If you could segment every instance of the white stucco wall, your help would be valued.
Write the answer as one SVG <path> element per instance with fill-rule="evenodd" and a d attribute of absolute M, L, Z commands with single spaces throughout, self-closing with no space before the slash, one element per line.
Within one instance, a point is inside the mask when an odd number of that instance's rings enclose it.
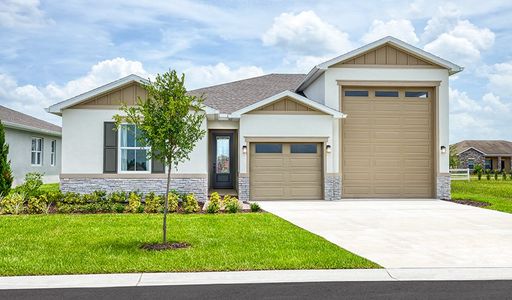
<path fill-rule="evenodd" d="M 339 101 L 340 97 L 339 92 L 338 80 L 355 81 L 384 81 L 388 80 L 397 81 L 441 81 L 438 91 L 438 109 L 439 131 L 437 137 L 438 141 L 438 166 L 437 171 L 440 173 L 449 173 L 449 154 L 440 154 L 440 146 L 444 146 L 449 149 L 449 90 L 448 72 L 446 69 L 408 68 L 347 68 L 330 68 L 325 71 L 323 80 L 325 87 L 325 105 L 339 110 Z M 334 145 L 338 145 L 338 135 L 335 135 Z M 339 153 L 339 149 L 333 148 L 333 153 Z M 337 172 L 338 167 L 336 163 L 335 170 Z"/>
<path fill-rule="evenodd" d="M 112 121 L 112 117 L 121 111 L 113 109 L 65 109 L 62 114 L 62 125 L 63 129 L 62 134 L 62 174 L 99 174 L 103 173 L 103 127 L 104 122 Z M 190 156 L 191 160 L 179 165 L 177 173 L 188 174 L 207 174 L 207 136 L 198 142 L 197 146 Z M 206 130 L 206 120 L 202 127 Z"/>
<path fill-rule="evenodd" d="M 44 183 L 54 183 L 59 182 L 59 175 L 61 168 L 61 137 L 22 130 L 10 128 L 5 128 L 6 141 L 9 146 L 9 151 L 8 158 L 11 162 L 11 168 L 14 179 L 14 186 L 23 183 L 26 174 L 32 172 L 44 173 L 43 180 Z M 42 166 L 31 166 L 31 153 L 32 137 L 43 138 L 43 151 Z M 54 166 L 51 165 L 51 140 L 57 140 L 56 161 Z"/>
<path fill-rule="evenodd" d="M 329 115 L 301 115 L 247 114 L 241 116 L 239 135 L 240 147 L 247 144 L 245 138 L 248 137 L 328 137 L 327 144 L 333 145 L 333 134 L 336 121 Z M 248 154 L 244 154 L 240 150 L 239 165 L 239 173 L 247 173 L 247 164 Z M 328 173 L 333 172 L 333 153 L 326 153 L 326 165 Z"/>
<path fill-rule="evenodd" d="M 306 97 L 319 103 L 324 103 L 325 95 L 325 74 L 322 74 L 303 91 L 306 96 Z"/>

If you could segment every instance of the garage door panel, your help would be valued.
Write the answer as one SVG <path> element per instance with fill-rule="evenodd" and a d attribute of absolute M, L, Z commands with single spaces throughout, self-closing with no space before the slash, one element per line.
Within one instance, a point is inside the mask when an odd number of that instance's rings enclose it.
<path fill-rule="evenodd" d="M 375 90 L 390 90 L 385 88 L 359 87 L 360 89 L 369 90 L 370 97 L 358 97 L 358 103 L 354 104 L 355 99 L 342 103 L 343 111 L 349 116 L 342 124 L 342 164 L 343 196 L 348 197 L 370 198 L 375 197 L 431 197 L 433 193 L 433 140 L 433 114 L 434 109 L 431 97 L 424 99 L 404 97 L 405 88 L 392 88 L 399 91 L 399 97 L 391 98 L 372 97 Z M 433 94 L 432 88 L 420 88 L 429 91 L 429 95 Z M 357 116 L 350 122 L 350 116 Z"/>

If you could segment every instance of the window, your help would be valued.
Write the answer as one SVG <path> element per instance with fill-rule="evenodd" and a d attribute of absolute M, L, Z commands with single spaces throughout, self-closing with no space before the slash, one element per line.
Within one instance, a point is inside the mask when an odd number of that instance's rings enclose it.
<path fill-rule="evenodd" d="M 32 138 L 31 149 L 31 164 L 34 166 L 41 166 L 42 164 L 43 143 L 43 139 L 34 137 Z"/>
<path fill-rule="evenodd" d="M 471 170 L 475 169 L 474 168 L 474 159 L 469 159 L 468 162 L 468 168 Z"/>
<path fill-rule="evenodd" d="M 412 98 L 428 98 L 428 92 L 426 91 L 405 91 L 405 97 Z"/>
<path fill-rule="evenodd" d="M 368 91 L 356 90 L 348 90 L 344 92 L 345 97 L 346 96 L 353 97 L 368 97 L 369 94 Z"/>
<path fill-rule="evenodd" d="M 120 137 L 120 169 L 124 172 L 149 172 L 150 162 L 147 157 L 150 149 L 144 144 L 142 144 L 140 140 L 142 133 L 135 125 L 129 124 L 122 124 L 119 131 Z"/>
<path fill-rule="evenodd" d="M 399 92 L 397 91 L 375 91 L 375 96 L 378 97 L 399 97 Z"/>
<path fill-rule="evenodd" d="M 256 153 L 282 153 L 282 144 L 263 144 L 259 143 L 261 144 L 256 144 L 255 147 Z"/>
<path fill-rule="evenodd" d="M 291 144 L 291 153 L 317 153 L 317 144 Z"/>
<path fill-rule="evenodd" d="M 492 170 L 492 159 L 485 159 L 485 169 L 487 170 L 489 170 L 487 169 Z"/>
<path fill-rule="evenodd" d="M 51 143 L 51 158 L 50 156 L 51 162 L 51 166 L 55 166 L 56 164 L 56 152 L 57 142 L 56 140 L 52 140 Z"/>

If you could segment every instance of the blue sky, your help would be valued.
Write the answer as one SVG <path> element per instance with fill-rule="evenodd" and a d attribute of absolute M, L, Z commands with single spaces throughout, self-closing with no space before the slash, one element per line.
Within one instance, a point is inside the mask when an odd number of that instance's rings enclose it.
<path fill-rule="evenodd" d="M 306 73 L 316 64 L 386 35 L 394 36 L 465 67 L 465 71 L 451 78 L 450 103 L 450 137 L 452 142 L 464 139 L 512 139 L 512 51 L 512 2 L 508 1 L 374 1 L 184 1 L 180 0 L 168 1 L 113 0 L 107 1 L 72 1 L 2 0 L 0 4 L 0 104 L 60 124 L 60 119 L 43 111 L 47 106 L 132 73 L 148 77 L 171 68 L 186 73 L 188 88 L 195 88 L 270 73 Z"/>

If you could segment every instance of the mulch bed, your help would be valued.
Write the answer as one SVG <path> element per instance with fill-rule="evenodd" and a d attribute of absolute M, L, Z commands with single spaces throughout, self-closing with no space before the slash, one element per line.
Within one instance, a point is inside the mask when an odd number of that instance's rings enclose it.
<path fill-rule="evenodd" d="M 171 250 L 187 248 L 191 247 L 189 246 L 191 245 L 185 242 L 176 242 L 174 243 L 168 243 L 162 244 L 164 243 L 154 244 L 145 244 L 140 247 L 141 249 L 146 250 L 154 251 Z"/>
<path fill-rule="evenodd" d="M 456 203 L 466 205 L 468 205 L 476 207 L 486 207 L 491 205 L 491 204 L 486 202 L 482 202 L 470 200 L 447 200 L 447 201 Z"/>

